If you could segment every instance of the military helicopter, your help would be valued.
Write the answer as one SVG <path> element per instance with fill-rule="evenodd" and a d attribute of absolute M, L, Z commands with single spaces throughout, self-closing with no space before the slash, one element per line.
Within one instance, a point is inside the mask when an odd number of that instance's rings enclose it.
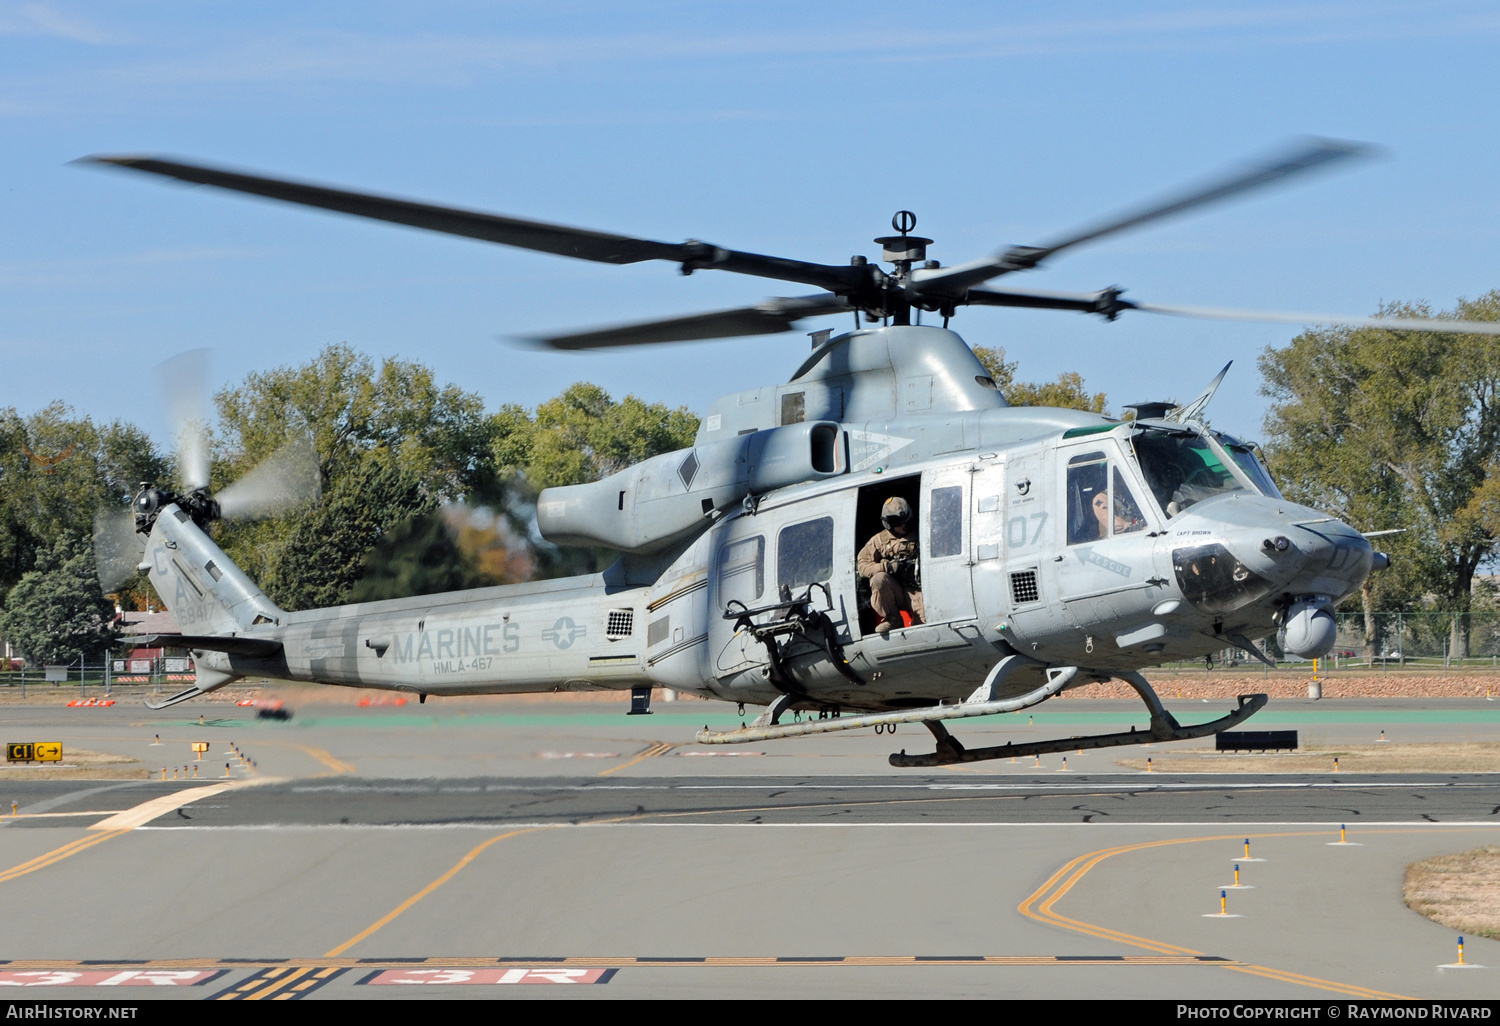
<path fill-rule="evenodd" d="M 923 766 L 1202 737 L 1236 726 L 1267 703 L 1265 694 L 1241 695 L 1236 709 L 1209 723 L 1183 727 L 1164 707 L 1140 670 L 1233 647 L 1269 664 L 1256 641 L 1281 631 L 1285 650 L 1306 658 L 1328 653 L 1334 641 L 1333 608 L 1389 562 L 1357 528 L 1283 498 L 1252 444 L 1209 429 L 1200 419 L 1224 372 L 1192 403 L 1141 402 L 1127 421 L 1069 409 L 1009 407 L 977 357 L 948 324 L 960 307 L 975 305 L 1078 311 L 1114 320 L 1124 312 L 1500 334 L 1500 324 L 1158 306 L 1126 299 L 1117 286 L 1087 293 L 998 290 L 983 283 L 1037 266 L 1068 249 L 1361 156 L 1363 145 L 1312 138 L 1279 155 L 1051 240 L 947 268 L 929 260 L 913 214 L 901 210 L 879 243 L 886 269 L 860 255 L 839 266 L 731 250 L 696 240 L 666 243 L 331 188 L 156 157 L 92 156 L 86 162 L 600 263 L 668 260 L 685 274 L 716 269 L 812 286 L 823 291 L 741 308 L 545 337 L 541 345 L 572 350 L 787 332 L 813 316 L 853 315 L 853 331 L 814 331 L 812 350 L 785 382 L 733 392 L 711 404 L 690 449 L 657 456 L 597 482 L 542 491 L 536 525 L 550 542 L 617 549 L 619 561 L 595 575 L 304 611 L 282 611 L 211 540 L 210 524 L 227 513 L 273 509 L 304 496 L 284 466 L 211 497 L 205 468 L 188 475 L 183 495 L 143 484 L 121 544 L 178 620 L 198 665 L 196 683 L 153 708 L 184 702 L 246 675 L 437 695 L 629 688 L 639 709 L 654 685 L 766 709 L 749 726 L 697 734 L 699 743 L 722 744 L 921 722 L 936 738 L 933 753 L 891 755 L 892 766 Z M 947 731 L 946 721 L 1023 710 L 1073 687 L 1123 679 L 1143 699 L 1150 724 L 1142 730 L 968 749 Z M 882 528 L 882 511 L 906 507 L 914 558 L 901 568 L 909 607 L 897 623 L 877 622 L 869 580 L 856 571 L 857 550 Z M 941 316 L 942 326 L 920 324 L 922 311 Z"/>

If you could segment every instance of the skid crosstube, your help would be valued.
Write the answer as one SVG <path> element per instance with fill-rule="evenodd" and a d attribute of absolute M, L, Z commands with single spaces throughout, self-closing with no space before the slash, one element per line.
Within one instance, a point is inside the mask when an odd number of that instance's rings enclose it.
<path fill-rule="evenodd" d="M 889 757 L 890 766 L 901 768 L 929 767 L 1071 751 L 1194 739 L 1212 735 L 1234 727 L 1266 705 L 1269 696 L 1262 694 L 1239 695 L 1239 706 L 1226 716 L 1201 724 L 1184 727 L 1168 716 L 1154 716 L 1151 729 L 1098 735 L 1082 736 L 966 750 L 937 720 L 923 722 L 937 739 L 936 752 L 923 755 L 908 755 L 904 750 Z"/>

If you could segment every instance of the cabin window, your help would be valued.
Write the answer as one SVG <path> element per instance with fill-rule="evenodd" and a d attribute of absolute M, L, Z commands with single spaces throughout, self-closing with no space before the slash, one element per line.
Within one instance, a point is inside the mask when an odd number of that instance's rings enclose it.
<path fill-rule="evenodd" d="M 788 425 L 805 422 L 806 417 L 806 393 L 802 391 L 783 394 L 780 401 L 780 425 Z"/>
<path fill-rule="evenodd" d="M 1249 446 L 1220 433 L 1216 438 L 1238 466 L 1251 480 L 1262 494 L 1276 498 L 1282 498 L 1281 494 L 1266 469 Z"/>
<path fill-rule="evenodd" d="M 933 558 L 962 554 L 963 486 L 933 488 L 930 498 L 929 552 Z"/>
<path fill-rule="evenodd" d="M 764 589 L 764 553 L 765 541 L 763 535 L 731 542 L 721 547 L 719 579 L 721 602 L 726 605 L 733 600 L 749 605 L 760 598 Z"/>
<path fill-rule="evenodd" d="M 813 583 L 829 581 L 832 572 L 834 523 L 832 518 L 827 517 L 785 527 L 779 534 L 777 552 L 778 586 L 796 591 Z"/>

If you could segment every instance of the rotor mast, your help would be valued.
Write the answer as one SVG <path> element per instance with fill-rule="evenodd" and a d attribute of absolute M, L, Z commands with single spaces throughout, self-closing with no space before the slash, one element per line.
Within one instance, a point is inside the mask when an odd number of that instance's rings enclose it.
<path fill-rule="evenodd" d="M 912 303 L 907 295 L 907 288 L 911 281 L 911 270 L 914 264 L 923 263 L 927 269 L 938 268 L 937 261 L 926 262 L 926 247 L 934 240 L 908 234 L 916 227 L 916 215 L 908 210 L 900 210 L 892 217 L 891 225 L 900 235 L 879 237 L 872 240 L 883 247 L 882 259 L 895 267 L 895 273 L 882 282 L 882 313 L 895 325 L 910 325 Z"/>

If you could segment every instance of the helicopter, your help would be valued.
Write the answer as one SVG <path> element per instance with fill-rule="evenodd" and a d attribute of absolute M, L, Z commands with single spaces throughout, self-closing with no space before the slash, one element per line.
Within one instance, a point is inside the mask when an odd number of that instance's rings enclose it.
<path fill-rule="evenodd" d="M 1208 428 L 1202 416 L 1228 367 L 1191 403 L 1141 402 L 1124 421 L 1081 410 L 1009 406 L 983 365 L 949 323 L 961 307 L 979 305 L 1081 312 L 1111 320 L 1130 313 L 1500 334 L 1500 324 L 1436 319 L 1350 317 L 1157 305 L 1126 299 L 1118 286 L 1085 293 L 983 287 L 1087 243 L 1369 154 L 1364 144 L 1307 138 L 1286 151 L 1046 242 L 947 267 L 928 259 L 912 212 L 897 212 L 877 263 L 859 254 L 842 266 L 743 252 L 696 240 L 668 243 L 405 200 L 151 156 L 93 156 L 83 162 L 604 264 L 667 260 L 686 274 L 712 269 L 802 284 L 822 291 L 729 310 L 553 335 L 533 341 L 563 351 L 791 332 L 811 317 L 853 315 L 852 331 L 814 330 L 811 351 L 785 382 L 731 392 L 709 406 L 691 448 L 659 455 L 593 483 L 543 489 L 536 502 L 536 528 L 550 543 L 613 548 L 621 557 L 599 574 L 301 611 L 280 610 L 211 539 L 214 520 L 286 508 L 311 496 L 288 455 L 212 496 L 201 452 L 185 460 L 181 493 L 144 482 L 123 528 L 101 531 L 101 547 L 117 567 L 143 570 L 184 634 L 159 638 L 195 652 L 195 684 L 151 707 L 165 709 L 248 675 L 440 696 L 606 689 L 630 690 L 639 712 L 656 686 L 765 709 L 751 724 L 696 734 L 707 745 L 920 723 L 934 735 L 933 752 L 890 755 L 893 767 L 929 766 L 1204 737 L 1236 726 L 1267 704 L 1266 694 L 1244 694 L 1226 716 L 1185 727 L 1165 708 L 1141 670 L 1234 647 L 1270 665 L 1258 641 L 1274 634 L 1293 656 L 1320 657 L 1334 645 L 1334 608 L 1389 562 L 1359 529 L 1283 497 L 1253 444 Z M 1067 690 L 1115 679 L 1129 683 L 1146 705 L 1146 728 L 970 749 L 947 731 L 947 721 L 1025 710 Z M 905 611 L 882 614 L 856 553 L 904 508 L 912 558 L 902 562 Z"/>

